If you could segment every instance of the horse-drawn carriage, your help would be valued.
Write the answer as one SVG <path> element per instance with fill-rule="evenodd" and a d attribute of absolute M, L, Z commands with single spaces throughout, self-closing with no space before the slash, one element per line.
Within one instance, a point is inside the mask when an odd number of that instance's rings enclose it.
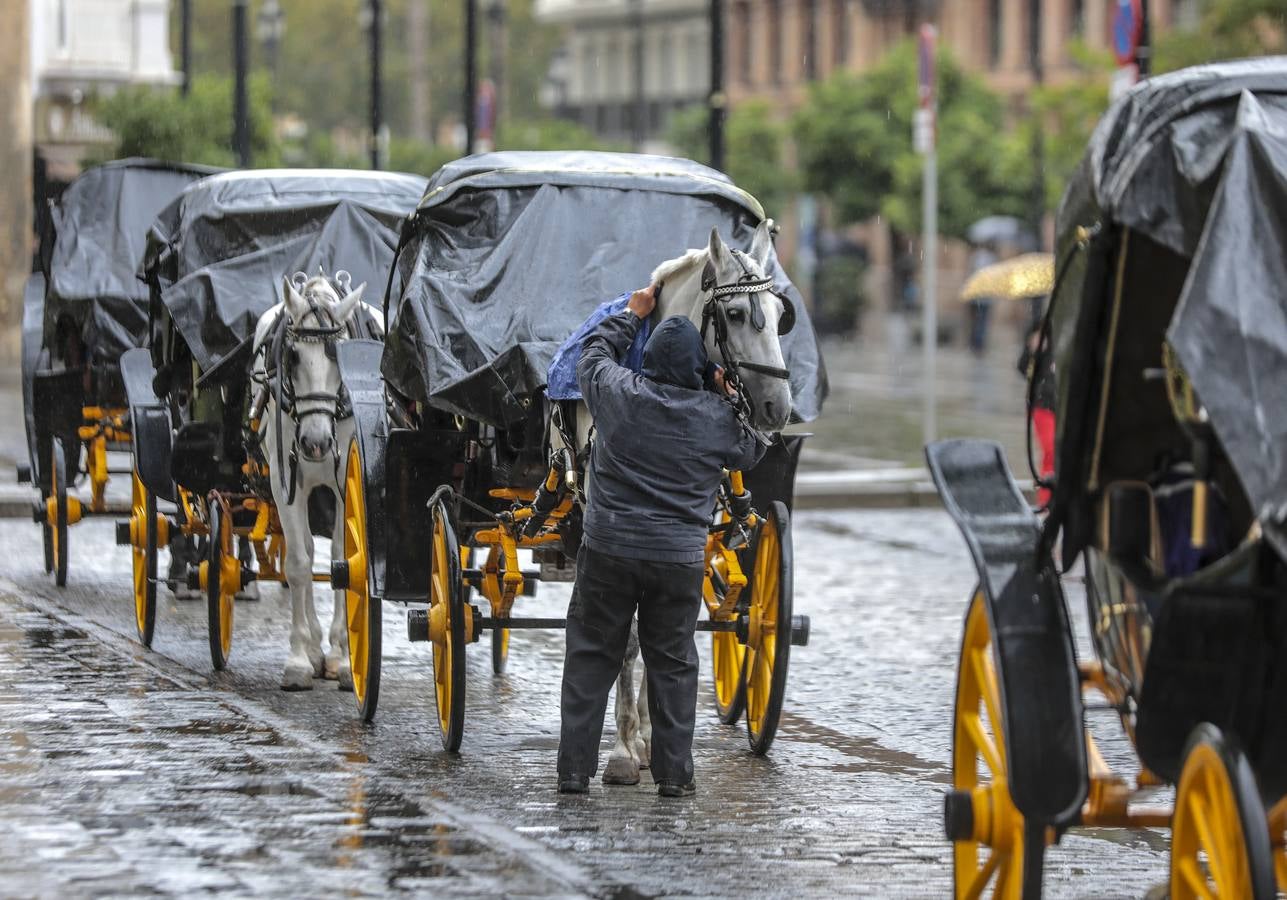
<path fill-rule="evenodd" d="M 53 572 L 60 587 L 67 583 L 69 528 L 85 515 L 109 513 L 106 491 L 109 478 L 108 451 L 128 449 L 130 430 L 119 366 L 120 355 L 145 341 L 147 326 L 147 290 L 137 276 L 147 228 L 158 212 L 188 184 L 217 170 L 144 159 L 126 159 L 90 168 L 69 185 L 51 211 L 38 250 L 41 271 L 30 278 L 24 296 L 22 367 L 25 415 L 30 465 L 20 467 L 19 480 L 34 482 L 42 496 L 32 513 L 44 532 L 45 570 Z M 85 508 L 72 490 L 83 469 L 90 485 L 90 503 Z"/>
<path fill-rule="evenodd" d="M 514 152 L 470 157 L 439 170 L 405 229 L 384 305 L 391 327 L 385 343 L 350 341 L 339 352 L 341 374 L 355 414 L 355 437 L 346 453 L 344 560 L 333 565 L 334 585 L 346 590 L 351 662 L 362 717 L 372 718 L 378 701 L 382 603 L 409 603 L 408 637 L 431 643 L 439 727 L 444 748 L 459 749 L 465 720 L 465 648 L 490 630 L 493 670 L 503 671 L 511 629 L 564 627 L 564 620 L 517 617 L 516 600 L 537 580 L 571 580 L 580 531 L 589 420 L 585 407 L 546 396 L 547 371 L 559 346 L 607 298 L 647 284 L 657 264 L 679 256 L 664 283 L 656 316 L 687 315 L 701 326 L 713 359 L 738 376 L 752 424 L 769 433 L 818 414 L 827 383 L 812 327 L 797 293 L 777 262 L 759 203 L 715 171 L 687 161 L 621 154 Z M 793 615 L 789 513 L 801 436 L 774 436 L 764 461 L 751 472 L 727 474 L 707 545 L 706 630 L 713 632 L 717 702 L 726 721 L 734 722 L 745 707 L 751 746 L 762 754 L 773 741 L 781 709 L 790 644 L 807 640 L 807 618 Z M 531 550 L 537 569 L 521 570 L 518 551 Z M 480 593 L 486 607 L 469 602 L 470 590 Z"/>
<path fill-rule="evenodd" d="M 118 528 L 118 542 L 131 544 L 135 560 L 135 601 L 141 641 L 150 643 L 155 616 L 157 547 L 173 533 L 202 540 L 205 559 L 191 569 L 189 586 L 205 591 L 209 610 L 210 648 L 214 668 L 223 669 L 231 649 L 234 596 L 253 579 L 286 581 L 287 542 L 275 486 L 296 484 L 297 472 L 307 468 L 336 470 L 331 444 L 346 417 L 333 362 L 336 341 L 383 331 L 361 312 L 361 283 L 383 284 L 392 260 L 400 223 L 422 195 L 425 179 L 401 174 L 312 170 L 265 170 L 218 174 L 191 186 L 159 214 L 149 233 L 143 270 L 151 289 L 149 348 L 128 352 L 120 362 L 135 434 L 136 512 Z M 307 610 L 310 646 L 321 640 L 312 609 L 312 576 L 307 568 L 290 579 L 297 619 Z M 299 504 L 312 506 L 312 530 L 324 532 L 325 507 L 304 491 Z M 289 537 L 311 556 L 312 533 L 304 516 L 300 534 Z M 319 436 L 301 452 L 299 423 L 307 419 Z M 176 504 L 175 518 L 155 515 L 157 498 Z M 316 364 L 303 373 L 305 355 Z"/>
<path fill-rule="evenodd" d="M 1170 897 L 1272 897 L 1287 886 L 1287 421 L 1278 414 L 1287 401 L 1287 60 L 1279 58 L 1198 68 L 1153 79 L 1123 97 L 1102 120 L 1060 210 L 1056 282 L 1039 353 L 1055 363 L 1058 391 L 1057 480 L 1044 524 L 1031 512 L 1011 479 L 998 446 L 978 440 L 932 444 L 926 452 L 943 500 L 966 537 L 980 579 L 966 618 L 957 685 L 951 790 L 946 801 L 946 828 L 954 844 L 956 895 L 1040 896 L 1043 849 L 1069 827 L 1172 827 Z M 1082 721 L 1088 692 L 1117 713 L 1141 764 L 1133 784 L 1109 769 Z M 1064 571 L 1082 559 L 1094 661 L 1077 663 L 1054 547 L 1058 543 Z M 1173 808 L 1149 804 L 1166 784 L 1176 785 Z"/>

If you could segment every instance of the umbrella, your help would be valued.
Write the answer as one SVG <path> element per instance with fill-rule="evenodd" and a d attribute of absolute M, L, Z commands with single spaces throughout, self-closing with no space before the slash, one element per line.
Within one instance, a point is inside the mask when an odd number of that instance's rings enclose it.
<path fill-rule="evenodd" d="M 985 298 L 994 299 L 1023 299 L 1047 295 L 1053 290 L 1054 274 L 1054 255 L 1047 253 L 1029 253 L 985 267 L 974 273 L 966 282 L 959 298 L 964 302 Z"/>
<path fill-rule="evenodd" d="M 1003 243 L 1012 243 L 1030 246 L 1033 242 L 1031 233 L 1027 223 L 1013 216 L 988 216 L 973 223 L 967 230 L 967 239 L 974 244 Z"/>

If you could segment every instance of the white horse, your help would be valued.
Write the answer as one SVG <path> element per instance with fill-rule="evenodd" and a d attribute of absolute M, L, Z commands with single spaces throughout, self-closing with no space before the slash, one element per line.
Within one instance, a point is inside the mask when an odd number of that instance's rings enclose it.
<path fill-rule="evenodd" d="M 344 593 L 336 590 L 327 653 L 321 649 L 322 631 L 314 604 L 313 581 L 314 540 L 309 518 L 309 495 L 316 489 L 331 490 L 338 508 L 342 498 L 343 467 L 337 454 L 349 446 L 353 433 L 352 417 L 343 416 L 340 379 L 334 344 L 348 337 L 363 336 L 364 320 L 378 335 L 384 332 L 381 312 L 361 302 L 365 284 L 351 289 L 347 272 L 337 271 L 335 283 L 346 292 L 342 299 L 324 274 L 309 278 L 284 279 L 284 300 L 266 312 L 257 323 L 254 344 L 256 381 L 269 387 L 259 428 L 269 466 L 271 489 L 285 539 L 285 573 L 292 601 L 290 647 L 281 682 L 282 690 L 310 690 L 316 677 L 338 680 L 340 689 L 351 689 Z M 336 514 L 332 534 L 332 556 L 343 551 L 342 517 Z"/>
<path fill-rule="evenodd" d="M 772 248 L 772 234 L 767 221 L 756 229 L 749 254 L 730 249 L 713 228 L 706 248 L 692 249 L 682 256 L 661 264 L 652 274 L 651 282 L 662 287 L 652 318 L 654 325 L 671 316 L 685 316 L 701 330 L 706 309 L 722 317 L 725 334 L 722 347 L 717 337 L 718 326 L 713 319 L 703 334 L 709 359 L 738 374 L 741 390 L 750 405 L 750 424 L 761 432 L 778 432 L 787 424 L 793 405 L 779 335 L 794 325 L 794 310 L 770 288 L 766 274 Z M 632 627 L 626 658 L 618 680 L 615 707 L 617 739 L 602 778 L 608 784 L 636 784 L 639 780 L 639 770 L 649 765 L 651 738 L 646 672 L 635 695 L 635 666 L 639 653 L 636 626 Z M 577 442 L 584 448 L 589 442 L 590 416 L 582 403 L 577 412 Z M 740 285 L 743 291 L 720 289 Z"/>

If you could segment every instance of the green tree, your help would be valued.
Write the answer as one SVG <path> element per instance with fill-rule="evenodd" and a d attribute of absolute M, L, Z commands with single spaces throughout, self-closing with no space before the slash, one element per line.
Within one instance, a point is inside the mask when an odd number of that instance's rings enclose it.
<path fill-rule="evenodd" d="M 142 86 L 124 88 L 107 97 L 93 100 L 94 117 L 116 135 L 116 143 L 112 153 L 114 157 L 140 156 L 230 167 L 236 164 L 233 148 L 233 86 L 229 77 L 203 76 L 194 79 L 191 94 L 185 98 L 178 91 Z M 281 160 L 280 148 L 275 137 L 270 109 L 271 88 L 266 78 L 256 76 L 248 85 L 252 163 L 261 167 L 279 165 Z"/>
<path fill-rule="evenodd" d="M 896 232 L 907 234 L 919 230 L 921 223 L 921 175 L 924 161 L 912 146 L 913 116 L 918 104 L 916 47 L 911 41 L 901 43 L 877 66 L 860 76 L 845 71 L 811 87 L 806 101 L 795 117 L 795 134 L 804 188 L 828 198 L 839 221 L 845 224 L 882 216 Z M 1026 215 L 1031 193 L 1031 176 L 1017 181 L 1005 166 L 1005 117 L 1001 101 L 979 78 L 966 74 L 945 51 L 938 60 L 939 82 L 938 147 L 940 232 L 962 237 L 970 223 L 989 214 Z"/>
<path fill-rule="evenodd" d="M 1155 70 L 1160 72 L 1227 59 L 1287 53 L 1287 15 L 1282 0 L 1208 0 L 1204 7 L 1198 27 L 1188 31 L 1171 32 L 1161 38 L 1155 48 Z"/>
<path fill-rule="evenodd" d="M 733 107 L 726 121 L 727 173 L 737 185 L 757 198 L 770 216 L 781 210 L 797 187 L 793 174 L 787 170 L 784 161 L 785 127 L 774 119 L 772 107 L 767 101 L 751 100 Z M 709 112 L 704 106 L 693 106 L 673 116 L 667 139 L 680 155 L 709 164 Z"/>

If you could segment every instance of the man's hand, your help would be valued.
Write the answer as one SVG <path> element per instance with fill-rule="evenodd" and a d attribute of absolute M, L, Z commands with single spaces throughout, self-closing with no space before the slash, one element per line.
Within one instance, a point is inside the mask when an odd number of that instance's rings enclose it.
<path fill-rule="evenodd" d="M 641 319 L 647 318 L 652 313 L 656 303 L 657 284 L 644 289 L 634 291 L 627 305 L 628 309 Z"/>
<path fill-rule="evenodd" d="M 726 382 L 723 367 L 716 366 L 713 376 L 713 379 L 719 391 L 730 397 L 735 396 L 737 392 L 733 386 Z"/>

